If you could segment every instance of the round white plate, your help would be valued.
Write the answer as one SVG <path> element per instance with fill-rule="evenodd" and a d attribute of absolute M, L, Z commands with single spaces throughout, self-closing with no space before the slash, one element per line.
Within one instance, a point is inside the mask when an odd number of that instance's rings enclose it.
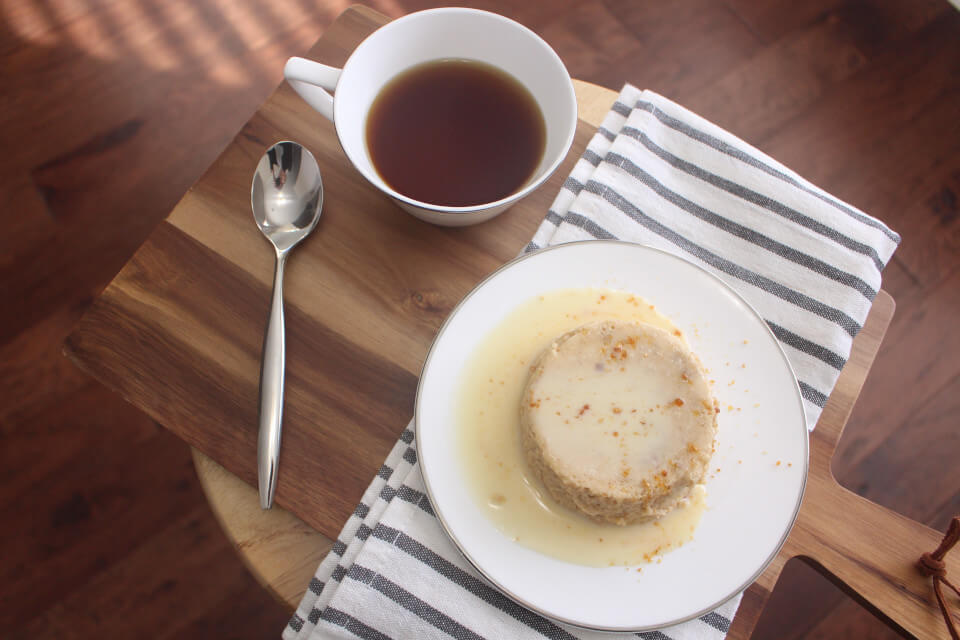
<path fill-rule="evenodd" d="M 746 588 L 774 558 L 794 522 L 804 490 L 808 459 L 808 436 L 800 392 L 794 374 L 777 340 L 754 309 L 720 279 L 677 256 L 650 247 L 613 241 L 589 241 L 561 245 L 516 259 L 491 275 L 464 298 L 443 325 L 427 357 L 419 384 L 415 414 L 419 457 L 427 490 L 438 518 L 459 550 L 490 583 L 521 604 L 559 622 L 604 631 L 640 631 L 668 626 L 706 613 Z M 622 567 L 594 568 L 561 561 L 515 543 L 495 528 L 477 503 L 463 473 L 455 407 L 463 367 L 481 340 L 521 303 L 552 289 L 598 287 L 625 290 L 645 298 L 681 328 L 715 381 L 714 391 L 721 407 L 716 450 L 707 482 L 707 508 L 691 542 L 662 556 L 662 562 L 642 565 L 642 573 Z"/>

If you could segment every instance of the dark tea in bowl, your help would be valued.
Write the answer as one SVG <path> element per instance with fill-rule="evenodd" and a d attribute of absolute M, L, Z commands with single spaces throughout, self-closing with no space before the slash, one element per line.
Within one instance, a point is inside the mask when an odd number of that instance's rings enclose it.
<path fill-rule="evenodd" d="M 540 37 L 522 25 L 496 14 L 472 9 L 444 8 L 414 13 L 394 21 L 376 31 L 359 45 L 341 70 L 300 58 L 289 59 L 284 70 L 287 81 L 310 105 L 332 121 L 347 158 L 368 181 L 417 218 L 443 226 L 465 226 L 489 220 L 539 187 L 563 161 L 572 143 L 577 121 L 576 100 L 571 80 L 560 58 Z M 377 107 L 395 101 L 405 109 L 403 113 Z M 465 104 L 464 97 L 469 95 L 486 105 Z M 412 91 L 415 84 L 423 94 Z"/>
<path fill-rule="evenodd" d="M 420 64 L 398 75 L 384 87 L 373 103 L 367 118 L 366 133 L 367 145 L 374 168 L 387 185 L 403 195 L 429 204 L 459 207 L 479 205 L 505 198 L 523 186 L 534 176 L 543 156 L 546 134 L 543 115 L 535 99 L 522 84 L 506 72 L 483 62 L 459 59 L 445 59 Z"/>

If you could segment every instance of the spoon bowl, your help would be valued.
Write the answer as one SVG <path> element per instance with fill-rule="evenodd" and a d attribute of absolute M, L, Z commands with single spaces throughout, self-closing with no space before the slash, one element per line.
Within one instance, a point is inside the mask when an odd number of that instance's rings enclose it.
<path fill-rule="evenodd" d="M 251 191 L 251 204 L 256 224 L 275 249 L 276 261 L 272 299 L 265 329 L 259 391 L 258 480 L 261 508 L 271 508 L 276 487 L 279 458 L 284 389 L 285 351 L 285 334 L 283 304 L 283 276 L 286 259 L 291 249 L 313 231 L 320 219 L 323 197 L 323 185 L 318 165 L 313 155 L 296 142 L 282 141 L 271 146 L 262 157 L 253 176 Z"/>
<path fill-rule="evenodd" d="M 261 231 L 279 251 L 289 250 L 312 231 L 320 219 L 323 196 L 322 178 L 314 155 L 297 143 L 285 141 L 277 143 L 268 149 L 261 158 L 253 178 L 251 190 L 251 202 L 254 218 Z"/>

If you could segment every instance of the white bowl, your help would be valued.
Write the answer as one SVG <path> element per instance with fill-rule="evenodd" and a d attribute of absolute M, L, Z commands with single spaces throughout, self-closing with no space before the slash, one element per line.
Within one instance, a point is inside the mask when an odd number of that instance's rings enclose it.
<path fill-rule="evenodd" d="M 353 52 L 341 70 L 301 58 L 290 58 L 283 73 L 291 85 L 309 104 L 334 123 L 340 143 L 349 160 L 370 183 L 415 217 L 439 226 L 466 226 L 489 220 L 527 196 L 549 178 L 565 158 L 574 138 L 577 122 L 577 103 L 572 81 L 561 59 L 545 41 L 527 27 L 497 14 L 474 9 L 450 7 L 415 12 L 388 23 L 367 37 Z M 507 72 L 528 89 L 540 108 L 547 129 L 543 156 L 531 179 L 513 193 L 496 201 L 463 207 L 437 205 L 413 199 L 394 190 L 378 174 L 369 155 L 365 139 L 366 119 L 370 108 L 382 88 L 398 74 L 418 64 L 444 58 L 457 58 L 484 62 Z M 332 97 L 325 89 L 337 91 Z"/>

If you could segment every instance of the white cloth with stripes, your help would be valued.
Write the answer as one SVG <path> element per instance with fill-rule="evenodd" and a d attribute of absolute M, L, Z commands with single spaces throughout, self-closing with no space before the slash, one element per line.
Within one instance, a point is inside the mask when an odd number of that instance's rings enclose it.
<path fill-rule="evenodd" d="M 880 286 L 880 274 L 899 242 L 899 236 L 877 220 L 836 199 L 736 137 L 657 94 L 627 85 L 574 169 L 526 250 L 587 238 L 615 238 L 651 245 L 673 252 L 717 274 L 752 303 L 778 336 L 798 377 L 805 402 L 809 428 L 813 429 Z M 559 626 L 513 603 L 480 580 L 443 533 L 425 496 L 412 431 L 408 426 L 320 567 L 283 635 L 286 640 L 316 638 L 490 638 L 610 638 L 610 634 L 594 634 Z M 723 638 L 739 603 L 739 595 L 710 614 L 674 627 L 636 635 L 642 638 L 677 639 Z"/>

